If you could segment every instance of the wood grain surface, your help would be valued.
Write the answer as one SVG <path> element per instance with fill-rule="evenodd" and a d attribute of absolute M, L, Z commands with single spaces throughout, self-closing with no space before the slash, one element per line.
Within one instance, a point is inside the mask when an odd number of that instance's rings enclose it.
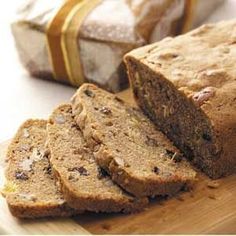
<path fill-rule="evenodd" d="M 174 198 L 166 200 L 157 199 L 153 199 L 146 210 L 137 214 L 126 215 L 124 214 L 100 214 L 88 213 L 72 218 L 51 219 L 31 220 L 18 220 L 10 215 L 6 204 L 4 198 L 0 197 L 0 234 L 88 234 L 89 232 L 93 234 L 209 234 L 236 234 L 236 175 L 225 178 L 218 181 L 219 185 L 217 188 L 211 188 L 208 186 L 213 184 L 205 175 L 199 174 L 197 184 L 191 192 L 182 193 Z M 0 186 L 4 181 L 3 175 L 5 151 L 9 142 L 6 142 L 0 145 Z M 124 91 L 121 96 L 132 103 L 133 101 L 129 91 Z"/>

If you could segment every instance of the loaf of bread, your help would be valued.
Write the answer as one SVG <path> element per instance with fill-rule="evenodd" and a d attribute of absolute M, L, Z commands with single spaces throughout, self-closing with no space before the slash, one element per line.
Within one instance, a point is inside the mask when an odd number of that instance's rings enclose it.
<path fill-rule="evenodd" d="M 93 150 L 95 158 L 100 166 L 108 171 L 114 181 L 127 191 L 139 197 L 144 196 L 167 195 L 173 195 L 185 185 L 194 181 L 195 173 L 178 151 L 166 137 L 159 131 L 155 127 L 152 123 L 139 109 L 128 106 L 124 101 L 119 99 L 118 97 L 91 84 L 83 84 L 72 99 L 73 114 L 77 123 L 81 129 L 88 144 Z"/>
<path fill-rule="evenodd" d="M 139 47 L 150 42 L 155 42 L 167 36 L 181 33 L 183 29 L 188 30 L 194 25 L 201 23 L 223 0 L 105 0 L 88 0 L 84 1 L 62 0 L 57 1 L 39 0 L 25 0 L 17 15 L 16 21 L 12 23 L 12 30 L 21 61 L 24 66 L 31 75 L 41 78 L 53 80 L 78 86 L 85 81 L 97 84 L 102 87 L 115 92 L 120 90 L 127 86 L 128 79 L 122 59 L 124 54 L 135 48 Z"/>
<path fill-rule="evenodd" d="M 70 206 L 79 210 L 82 211 L 86 210 L 96 212 L 132 212 L 141 210 L 146 206 L 148 202 L 147 198 L 137 199 L 123 191 L 120 187 L 113 183 L 110 177 L 96 163 L 93 155 L 86 143 L 80 130 L 76 124 L 73 118 L 71 105 L 67 104 L 60 106 L 54 110 L 49 120 L 47 128 L 48 132 L 48 144 L 50 151 L 50 161 L 52 168 L 61 184 L 61 188 L 65 199 Z"/>
<path fill-rule="evenodd" d="M 18 12 L 17 19 L 12 25 L 12 30 L 21 61 L 30 74 L 39 78 L 48 79 L 70 84 L 77 87 L 85 81 L 95 83 L 111 91 L 118 91 L 127 86 L 128 82 L 127 76 L 122 59 L 125 53 L 146 43 L 149 39 L 155 40 L 160 39 L 168 35 L 174 35 L 180 31 L 177 26 L 181 27 L 182 20 L 185 9 L 185 0 L 142 0 L 137 2 L 136 0 L 87 0 L 82 2 L 70 0 L 66 1 L 30 0 L 25 0 L 23 5 Z M 66 39 L 68 36 L 68 45 Z M 212 2 L 216 0 L 209 0 Z"/>
<path fill-rule="evenodd" d="M 46 127 L 47 121 L 41 120 L 28 120 L 20 127 L 16 135 L 9 146 L 7 155 L 8 165 L 6 172 L 6 178 L 7 182 L 3 191 L 2 192 L 6 198 L 10 210 L 13 215 L 20 218 L 33 218 L 51 216 L 71 216 L 79 212 L 70 208 L 65 201 L 62 195 L 51 171 L 48 159 L 49 152 L 45 146 L 46 138 Z"/>
<path fill-rule="evenodd" d="M 235 172 L 236 168 L 236 68 L 235 64 L 236 60 L 236 20 L 231 20 L 218 23 L 205 25 L 187 34 L 173 38 L 167 38 L 157 43 L 130 52 L 125 58 L 127 65 L 129 76 L 133 89 L 134 95 L 139 105 L 143 110 L 156 124 L 185 154 L 192 162 L 212 178 L 218 178 L 229 174 Z"/>

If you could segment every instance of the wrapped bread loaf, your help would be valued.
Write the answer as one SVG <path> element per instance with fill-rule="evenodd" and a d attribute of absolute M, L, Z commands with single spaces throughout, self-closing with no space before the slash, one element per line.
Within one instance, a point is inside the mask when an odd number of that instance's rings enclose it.
<path fill-rule="evenodd" d="M 197 1 L 191 0 L 114 0 L 56 0 L 52 1 L 42 0 L 27 0 L 25 4 L 19 11 L 18 17 L 12 25 L 12 30 L 21 61 L 31 75 L 42 78 L 49 79 L 54 79 L 60 82 L 67 83 L 76 86 L 88 81 L 99 85 L 104 88 L 114 92 L 121 90 L 127 83 L 127 78 L 122 61 L 123 55 L 129 51 L 150 42 L 154 42 L 159 40 L 168 35 L 174 35 L 188 29 L 193 21 L 201 20 L 213 9 L 208 6 L 215 6 L 223 0 L 208 0 L 203 17 L 199 10 L 193 17 L 194 9 L 198 9 L 206 1 L 202 0 Z"/>

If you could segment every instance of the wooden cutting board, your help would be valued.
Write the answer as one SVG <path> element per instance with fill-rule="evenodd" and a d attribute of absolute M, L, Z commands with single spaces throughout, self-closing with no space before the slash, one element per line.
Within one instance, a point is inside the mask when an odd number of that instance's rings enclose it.
<path fill-rule="evenodd" d="M 9 212 L 4 198 L 0 197 L 0 234 L 90 234 L 181 234 L 236 234 L 236 175 L 219 180 L 219 187 L 215 189 L 209 188 L 209 179 L 205 176 L 199 174 L 199 180 L 192 192 L 182 193 L 177 197 L 167 200 L 153 200 L 146 210 L 140 213 L 128 215 L 122 214 L 102 214 L 88 213 L 72 218 L 52 219 L 30 220 L 18 220 L 12 216 Z M 0 185 L 4 183 L 3 174 L 5 150 L 9 142 L 0 144 Z M 133 102 L 129 91 L 125 91 L 121 95 L 126 101 Z"/>

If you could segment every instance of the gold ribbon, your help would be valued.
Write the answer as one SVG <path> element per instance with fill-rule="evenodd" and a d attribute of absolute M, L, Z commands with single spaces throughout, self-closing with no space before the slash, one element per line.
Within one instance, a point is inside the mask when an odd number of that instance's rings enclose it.
<path fill-rule="evenodd" d="M 102 0 L 67 0 L 57 13 L 50 23 L 48 24 L 47 31 L 47 42 L 48 50 L 51 62 L 53 69 L 54 78 L 61 81 L 67 82 L 69 81 L 72 85 L 77 86 L 81 85 L 85 81 L 80 57 L 79 40 L 78 41 L 79 33 L 80 29 L 83 22 L 86 17 Z"/>
<path fill-rule="evenodd" d="M 189 31 L 191 28 L 193 23 L 194 15 L 194 11 L 198 3 L 198 0 L 185 0 L 185 10 L 183 20 L 182 30 L 181 33 L 185 33 Z"/>

